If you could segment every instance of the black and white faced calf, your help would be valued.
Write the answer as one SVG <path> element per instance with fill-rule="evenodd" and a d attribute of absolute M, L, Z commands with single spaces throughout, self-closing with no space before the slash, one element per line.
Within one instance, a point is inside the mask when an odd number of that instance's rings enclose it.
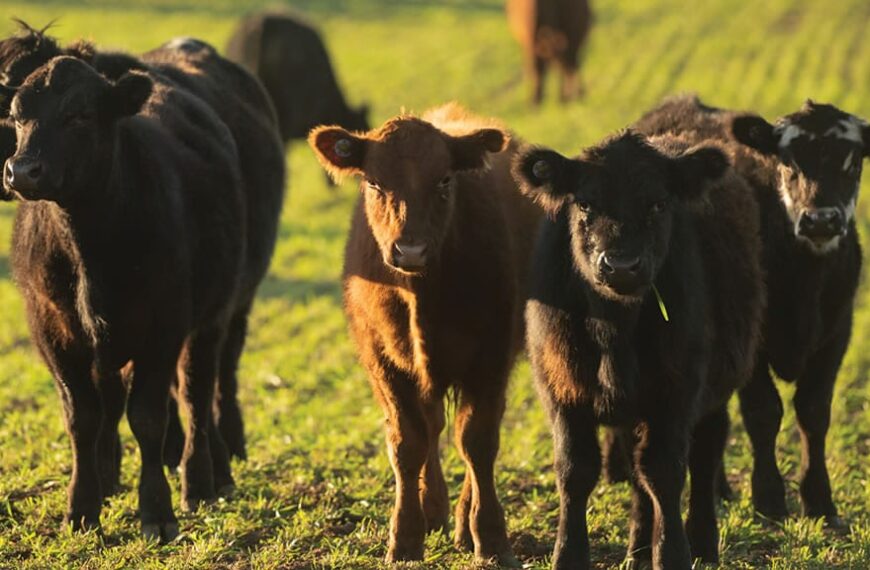
<path fill-rule="evenodd" d="M 633 448 L 633 504 L 628 559 L 660 568 L 691 568 L 693 558 L 716 561 L 718 540 L 713 484 L 727 436 L 727 398 L 750 376 L 764 300 L 756 200 L 743 182 L 731 172 L 726 155 L 714 147 L 693 148 L 674 137 L 647 139 L 629 130 L 584 152 L 578 159 L 568 159 L 550 150 L 532 149 L 520 155 L 513 170 L 524 191 L 539 200 L 553 216 L 542 225 L 533 260 L 531 295 L 526 308 L 528 348 L 538 388 L 552 423 L 557 484 L 560 494 L 560 519 L 553 560 L 553 568 L 589 568 L 590 552 L 586 517 L 587 501 L 600 473 L 601 459 L 596 431 L 599 424 L 616 426 L 630 436 Z M 688 465 L 692 476 L 690 510 L 684 531 L 679 503 Z"/>
<path fill-rule="evenodd" d="M 787 516 L 784 485 L 775 460 L 775 443 L 783 412 L 782 404 L 767 364 L 781 379 L 797 382 L 793 401 L 802 444 L 802 468 L 800 492 L 805 516 L 824 517 L 830 526 L 844 526 L 834 505 L 825 460 L 825 439 L 829 427 L 834 383 L 850 338 L 854 298 L 861 265 L 861 253 L 854 218 L 863 160 L 870 152 L 870 128 L 865 122 L 830 105 L 809 102 L 799 111 L 781 118 L 773 126 L 757 115 L 734 116 L 731 130 L 736 141 L 756 151 L 737 168 L 754 185 L 761 200 L 765 265 L 768 276 L 769 297 L 764 340 L 752 382 L 740 392 L 741 411 L 754 449 L 753 498 L 756 509 L 773 519 Z"/>
<path fill-rule="evenodd" d="M 11 249 L 13 275 L 23 294 L 33 341 L 55 378 L 73 451 L 73 465 L 66 521 L 78 529 L 98 526 L 102 500 L 117 477 L 116 426 L 123 411 L 106 402 L 123 402 L 123 397 L 106 398 L 107 394 L 124 391 L 121 370 L 133 366 L 126 412 L 141 453 L 139 505 L 143 534 L 166 541 L 179 531 L 162 465 L 169 387 L 177 371 L 181 378 L 181 397 L 189 409 L 189 436 L 183 457 L 182 504 L 187 509 L 216 496 L 216 489 L 232 484 L 227 453 L 211 419 L 211 411 L 219 355 L 232 314 L 244 261 L 245 210 L 236 147 L 227 128 L 206 104 L 151 74 L 131 72 L 111 82 L 78 58 L 58 57 L 31 73 L 12 100 L 10 118 L 15 122 L 17 149 L 3 168 L 4 189 L 22 202 L 17 211 Z"/>

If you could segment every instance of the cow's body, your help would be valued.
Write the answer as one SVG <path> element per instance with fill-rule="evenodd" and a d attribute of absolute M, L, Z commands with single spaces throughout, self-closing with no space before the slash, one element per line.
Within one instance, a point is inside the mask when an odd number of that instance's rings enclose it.
<path fill-rule="evenodd" d="M 118 479 L 111 451 L 117 440 L 102 424 L 110 419 L 104 409 L 107 394 L 122 394 L 121 370 L 130 366 L 134 370 L 127 407 L 129 422 L 141 449 L 140 514 L 144 534 L 168 540 L 178 533 L 162 464 L 169 388 L 178 368 L 182 375 L 181 392 L 190 409 L 189 434 L 183 456 L 182 503 L 187 509 L 216 496 L 217 488 L 232 484 L 228 458 L 210 417 L 219 354 L 225 341 L 240 290 L 245 262 L 245 199 L 236 145 L 227 127 L 206 103 L 155 74 L 129 73 L 111 83 L 78 58 L 59 57 L 33 72 L 19 89 L 11 109 L 19 125 L 17 152 L 6 164 L 4 182 L 7 190 L 23 201 L 17 212 L 12 244 L 12 273 L 24 297 L 33 340 L 56 379 L 75 456 L 66 520 L 78 528 L 98 526 L 103 490 Z M 58 121 L 72 112 L 75 123 Z"/>
<path fill-rule="evenodd" d="M 592 22 L 592 15 L 588 0 L 507 0 L 507 12 L 511 30 L 523 49 L 527 73 L 533 80 L 533 103 L 541 104 L 546 70 L 551 65 L 557 65 L 562 73 L 561 98 L 565 102 L 584 91 L 578 72 L 581 60 L 581 51 L 585 45 Z"/>
<path fill-rule="evenodd" d="M 452 392 L 457 397 L 456 443 L 468 467 L 456 512 L 456 544 L 486 558 L 496 555 L 503 564 L 515 564 L 505 530 L 504 516 L 496 494 L 493 475 L 508 376 L 523 340 L 521 301 L 532 237 L 541 212 L 518 192 L 509 172 L 515 146 L 504 149 L 504 135 L 491 124 L 447 106 L 418 118 L 398 117 L 362 138 L 335 128 L 317 129 L 310 139 L 326 168 L 337 174 L 356 172 L 365 176 L 364 195 L 355 208 L 347 245 L 343 277 L 345 306 L 353 339 L 387 421 L 387 442 L 397 481 L 397 500 L 392 522 L 389 560 L 421 558 L 424 533 L 447 525 L 449 503 L 439 457 L 438 441 L 444 425 L 444 398 Z"/>
<path fill-rule="evenodd" d="M 586 503 L 599 475 L 600 453 L 595 431 L 598 424 L 614 426 L 632 435 L 634 496 L 628 558 L 651 560 L 656 568 L 689 568 L 694 557 L 712 561 L 719 557 L 712 481 L 725 444 L 728 397 L 749 378 L 764 301 L 756 203 L 740 178 L 725 171 L 725 157 L 713 149 L 694 150 L 684 141 L 671 137 L 647 140 L 629 132 L 586 152 L 581 160 L 569 160 L 550 151 L 532 151 L 521 159 L 515 171 L 527 190 L 555 210 L 556 218 L 544 222 L 534 253 L 530 297 L 526 309 L 528 349 L 539 390 L 552 422 L 562 512 L 552 565 L 556 568 L 589 567 L 589 548 L 585 517 Z M 680 512 L 680 498 L 687 462 L 692 473 L 692 497 L 685 535 Z M 713 182 L 704 199 L 690 205 L 679 202 L 700 195 L 705 179 Z M 611 274 L 636 285 L 624 293 L 624 282 L 604 286 Z M 625 255 L 639 255 L 631 264 L 620 261 Z M 680 182 L 668 182 L 676 169 Z M 663 159 L 669 166 L 654 166 Z"/>
<path fill-rule="evenodd" d="M 774 128 L 758 117 L 705 106 L 694 97 L 681 97 L 667 100 L 638 121 L 638 128 L 648 133 L 679 132 L 697 141 L 714 140 L 729 145 L 735 158 L 735 170 L 752 186 L 761 207 L 765 265 L 769 296 L 762 344 L 752 382 L 740 392 L 741 409 L 754 449 L 753 500 L 757 509 L 768 517 L 781 518 L 787 515 L 784 485 L 775 460 L 775 440 L 784 411 L 768 367 L 780 378 L 798 384 L 794 402 L 803 444 L 801 494 L 805 515 L 825 517 L 831 526 L 843 525 L 834 506 L 824 459 L 825 437 L 829 423 L 834 382 L 850 337 L 854 297 L 858 283 L 862 256 L 853 216 L 862 161 L 868 150 L 866 124 L 832 106 L 809 103 L 800 111 L 782 118 Z M 829 209 L 839 222 L 831 236 L 809 232 L 801 218 L 810 212 Z M 765 133 L 767 141 L 755 140 Z"/>

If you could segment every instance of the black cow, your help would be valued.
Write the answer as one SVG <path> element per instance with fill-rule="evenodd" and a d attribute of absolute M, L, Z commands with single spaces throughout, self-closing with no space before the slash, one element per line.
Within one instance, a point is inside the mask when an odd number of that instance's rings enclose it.
<path fill-rule="evenodd" d="M 726 156 L 717 148 L 694 148 L 674 137 L 648 139 L 628 130 L 586 151 L 577 159 L 569 159 L 549 150 L 529 150 L 516 162 L 514 171 L 525 192 L 537 198 L 555 217 L 543 223 L 533 259 L 531 294 L 526 310 L 528 348 L 537 385 L 551 420 L 554 438 L 556 479 L 561 501 L 559 527 L 553 559 L 553 568 L 588 568 L 590 564 L 586 516 L 587 500 L 598 478 L 601 461 L 596 429 L 599 424 L 616 426 L 634 438 L 633 500 L 628 559 L 651 562 L 655 568 L 691 568 L 693 557 L 715 562 L 719 556 L 713 484 L 727 436 L 727 399 L 750 377 L 764 302 L 757 206 L 747 186 L 729 170 Z M 680 501 L 687 463 L 691 473 L 691 500 L 685 531 L 681 520 Z"/>
<path fill-rule="evenodd" d="M 854 298 L 859 278 L 862 256 L 854 219 L 863 159 L 870 154 L 870 129 L 864 121 L 829 105 L 808 101 L 801 110 L 781 118 L 773 126 L 757 115 L 727 111 L 706 106 L 692 96 L 670 99 L 641 119 L 637 127 L 649 132 L 675 131 L 698 140 L 719 140 L 734 147 L 735 169 L 752 185 L 761 205 L 765 264 L 769 293 L 764 336 L 752 381 L 739 393 L 741 410 L 754 451 L 752 488 L 754 507 L 768 518 L 781 519 L 787 515 L 784 484 L 776 463 L 775 443 L 784 410 L 769 369 L 784 380 L 797 382 L 794 403 L 802 445 L 802 468 L 800 490 L 804 515 L 823 518 L 830 527 L 844 527 L 833 501 L 825 460 L 825 441 L 835 380 L 850 337 Z"/>
<path fill-rule="evenodd" d="M 321 124 L 336 125 L 352 131 L 369 131 L 368 109 L 365 105 L 356 109 L 349 107 L 339 86 L 326 48 L 318 32 L 299 18 L 283 12 L 263 12 L 249 15 L 241 21 L 227 44 L 227 57 L 243 65 L 260 79 L 275 105 L 283 141 L 305 139 L 312 128 Z"/>
<path fill-rule="evenodd" d="M 245 459 L 246 451 L 242 418 L 236 395 L 237 389 L 236 369 L 244 342 L 247 318 L 257 285 L 265 275 L 277 235 L 277 229 L 283 198 L 285 170 L 283 153 L 277 132 L 277 120 L 267 95 L 257 80 L 239 66 L 219 56 L 213 48 L 203 42 L 188 38 L 174 40 L 138 59 L 125 53 L 97 51 L 90 43 L 80 41 L 63 48 L 50 36 L 20 21 L 20 32 L 0 42 L 0 70 L 9 84 L 18 85 L 37 67 L 58 55 L 70 55 L 85 60 L 107 78 L 114 80 L 132 70 L 158 72 L 194 93 L 213 107 L 230 129 L 239 152 L 247 204 L 247 263 L 244 276 L 244 293 L 221 362 L 215 410 L 220 432 L 232 455 Z M 164 452 L 166 464 L 174 468 L 179 464 L 184 444 L 184 438 L 174 398 L 170 407 L 170 425 Z M 112 406 L 120 414 L 124 405 L 121 400 Z"/>
<path fill-rule="evenodd" d="M 4 166 L 4 187 L 22 202 L 16 217 L 11 250 L 13 275 L 23 294 L 33 341 L 55 377 L 73 450 L 74 463 L 65 520 L 76 529 L 98 526 L 104 485 L 112 485 L 113 467 L 102 447 L 116 444 L 100 427 L 112 411 L 104 411 L 106 393 L 123 393 L 120 369 L 130 366 L 134 369 L 127 406 L 128 418 L 143 459 L 138 493 L 143 534 L 168 541 L 179 532 L 162 463 L 169 388 L 177 369 L 182 375 L 181 396 L 188 405 L 190 435 L 183 462 L 182 505 L 188 509 L 215 497 L 217 488 L 232 484 L 228 457 L 210 416 L 219 357 L 236 310 L 245 262 L 245 200 L 236 146 L 229 130 L 208 105 L 156 75 L 130 72 L 112 83 L 78 58 L 57 57 L 28 76 L 12 101 L 11 116 L 16 126 L 17 150 Z"/>

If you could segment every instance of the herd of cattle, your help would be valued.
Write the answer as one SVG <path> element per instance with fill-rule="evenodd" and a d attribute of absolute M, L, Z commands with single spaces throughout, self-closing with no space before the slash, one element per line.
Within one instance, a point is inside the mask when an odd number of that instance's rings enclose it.
<path fill-rule="evenodd" d="M 417 116 L 400 114 L 375 129 L 340 96 L 323 46 L 314 50 L 324 72 L 313 92 L 292 93 L 293 51 L 300 52 L 305 28 L 273 16 L 246 19 L 228 51 L 256 75 L 196 39 L 177 39 L 139 56 L 98 50 L 86 41 L 65 46 L 29 25 L 0 43 L 0 150 L 4 197 L 18 201 L 11 250 L 12 275 L 21 291 L 34 344 L 55 377 L 74 454 L 66 523 L 79 530 L 99 527 L 102 501 L 118 490 L 121 454 L 118 425 L 125 411 L 140 450 L 139 510 L 143 534 L 166 542 L 179 534 L 164 467 L 181 464 L 182 508 L 191 509 L 233 489 L 230 456 L 246 457 L 236 375 L 251 307 L 274 248 L 285 183 L 284 141 L 305 136 L 329 176 L 359 178 L 361 193 L 353 213 L 342 280 L 350 332 L 386 419 L 386 441 L 397 484 L 387 561 L 422 559 L 426 531 L 448 528 L 450 505 L 437 445 L 445 423 L 444 397 L 456 398 L 455 442 L 467 468 L 453 523 L 456 546 L 516 567 L 494 478 L 507 381 L 515 359 L 525 345 L 553 432 L 560 513 L 553 557 L 554 568 L 586 568 L 591 564 L 586 505 L 603 465 L 610 479 L 627 478 L 633 489 L 628 557 L 634 564 L 676 569 L 718 560 L 716 498 L 729 492 L 722 465 L 729 424 L 726 404 L 736 390 L 754 454 L 751 495 L 757 511 L 776 520 L 788 514 L 774 447 L 784 409 L 770 372 L 797 384 L 794 401 L 803 449 L 800 491 L 804 514 L 843 527 L 831 494 L 824 453 L 834 382 L 848 342 L 861 258 L 854 217 L 863 158 L 870 153 L 870 126 L 836 107 L 812 102 L 771 124 L 757 115 L 712 108 L 689 96 L 668 99 L 627 128 L 572 158 L 521 141 L 496 120 L 480 118 L 451 103 Z M 688 518 L 683 523 L 680 501 L 687 469 L 691 475 Z M 314 120 L 296 111 L 313 101 L 325 104 Z M 607 449 L 599 449 L 598 425 L 608 426 Z M 188 409 L 186 430 L 180 424 L 175 401 Z"/>

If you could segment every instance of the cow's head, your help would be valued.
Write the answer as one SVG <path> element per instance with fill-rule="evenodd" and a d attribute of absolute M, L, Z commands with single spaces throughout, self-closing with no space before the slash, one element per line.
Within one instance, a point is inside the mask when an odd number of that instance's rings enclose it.
<path fill-rule="evenodd" d="M 599 295 L 621 302 L 634 303 L 642 300 L 665 260 L 669 251 L 674 212 L 681 202 L 694 200 L 700 197 L 708 183 L 720 178 L 728 168 L 728 160 L 719 149 L 708 147 L 690 149 L 675 156 L 664 153 L 639 134 L 627 131 L 583 152 L 578 159 L 569 159 L 549 149 L 533 149 L 525 151 L 515 159 L 513 172 L 524 193 L 533 197 L 553 215 L 565 209 L 571 236 L 571 253 L 575 268 Z"/>
<path fill-rule="evenodd" d="M 137 113 L 148 98 L 152 89 L 152 81 L 147 76 L 136 73 L 127 74 L 114 83 L 107 80 L 80 59 L 64 56 L 54 59 L 30 75 L 13 98 L 10 117 L 15 123 L 18 151 L 4 163 L 3 186 L 24 200 L 41 199 L 59 201 L 94 181 L 96 176 L 110 171 L 115 138 L 114 127 L 118 120 Z"/>
<path fill-rule="evenodd" d="M 27 76 L 52 58 L 61 54 L 61 48 L 54 39 L 45 33 L 51 24 L 41 29 L 34 28 L 22 20 L 15 19 L 19 27 L 18 33 L 0 41 L 0 83 L 11 86 L 17 86 L 23 83 Z"/>
<path fill-rule="evenodd" d="M 350 175 L 360 175 L 367 219 L 386 265 L 401 273 L 414 274 L 421 272 L 438 253 L 449 228 L 457 196 L 456 173 L 486 168 L 489 153 L 499 152 L 505 148 L 508 138 L 503 131 L 493 128 L 480 129 L 461 136 L 451 136 L 422 119 L 411 117 L 399 117 L 389 121 L 379 129 L 363 134 L 354 134 L 340 127 L 319 127 L 311 132 L 308 140 L 324 168 L 335 178 Z"/>
<path fill-rule="evenodd" d="M 818 104 L 808 101 L 800 111 L 781 118 L 773 126 L 757 115 L 736 116 L 731 129 L 736 140 L 766 155 L 778 158 L 777 184 L 781 200 L 793 224 L 796 238 L 807 245 L 814 253 L 821 254 L 836 250 L 842 237 L 846 234 L 855 212 L 863 160 L 870 152 L 870 128 L 867 123 L 830 105 Z"/>

